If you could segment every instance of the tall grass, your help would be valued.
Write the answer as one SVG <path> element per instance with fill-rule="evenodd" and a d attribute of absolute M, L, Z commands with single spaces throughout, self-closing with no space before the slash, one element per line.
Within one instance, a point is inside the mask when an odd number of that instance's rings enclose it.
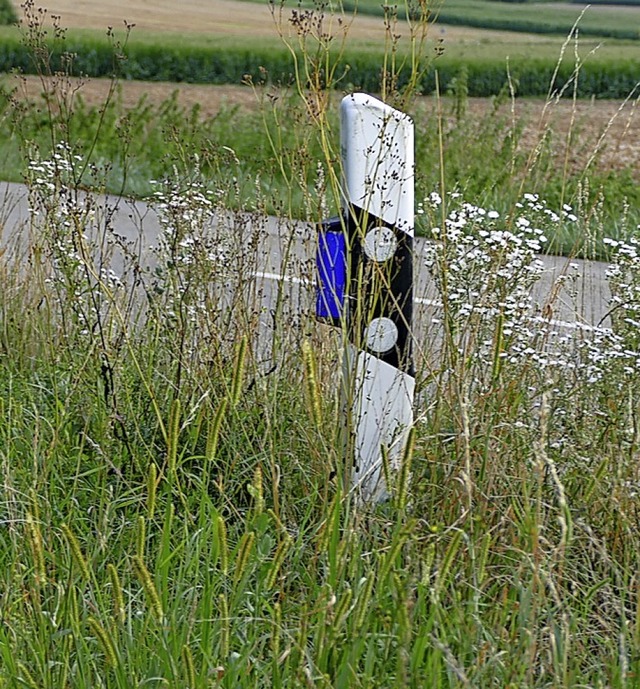
<path fill-rule="evenodd" d="M 149 198 L 158 188 L 152 182 L 171 175 L 175 162 L 198 155 L 198 167 L 208 189 L 223 189 L 230 173 L 236 182 L 227 200 L 230 205 L 261 208 L 272 214 L 292 213 L 297 219 L 316 219 L 319 206 L 317 187 L 322 185 L 322 143 L 308 119 L 306 107 L 291 90 L 257 86 L 254 109 L 224 104 L 214 116 L 203 116 L 200 107 L 181 106 L 177 91 L 165 101 L 157 104 L 144 97 L 133 107 L 124 108 L 122 91 L 117 86 L 104 103 L 89 105 L 82 97 L 82 82 L 72 82 L 77 92 L 69 103 L 58 103 L 55 89 L 47 79 L 40 84 L 44 97 L 27 98 L 19 81 L 12 92 L 5 92 L 0 110 L 5 126 L 0 134 L 0 178 L 22 182 L 26 173 L 25 160 L 36 152 L 45 159 L 51 155 L 56 141 L 74 141 L 74 150 L 89 163 L 76 169 L 77 184 L 128 196 Z M 418 198 L 424 198 L 441 183 L 441 146 L 447 163 L 442 171 L 447 189 L 459 188 L 473 202 L 503 211 L 513 207 L 523 192 L 534 189 L 556 209 L 565 203 L 586 208 L 594 233 L 599 224 L 607 227 L 607 233 L 618 236 L 637 224 L 639 195 L 634 166 L 618 163 L 612 168 L 604 148 L 632 145 L 636 109 L 632 98 L 615 114 L 620 140 L 591 125 L 578 107 L 573 110 L 551 98 L 539 114 L 521 114 L 506 90 L 479 112 L 478 103 L 469 100 L 464 70 L 442 98 L 416 100 L 409 108 L 419 132 L 416 149 Z M 565 223 L 555 228 L 551 250 L 558 253 L 580 250 L 582 230 Z M 327 139 L 335 150 L 338 145 L 337 96 L 329 96 Z M 556 129 L 559 108 L 575 120 L 571 127 Z M 600 255 L 607 253 L 599 230 L 595 248 Z M 55 112 L 68 107 L 68 116 L 48 118 L 47 109 Z M 281 155 L 277 160 L 272 153 L 274 145 Z M 419 217 L 418 231 L 427 232 Z M 603 137 L 596 150 L 595 137 Z"/>
<path fill-rule="evenodd" d="M 311 319 L 309 238 L 287 214 L 274 229 L 262 213 L 268 200 L 258 184 L 249 207 L 230 173 L 211 184 L 198 157 L 184 149 L 172 158 L 174 170 L 155 184 L 161 233 L 143 254 L 144 236 L 125 238 L 112 226 L 112 199 L 83 193 L 79 183 L 89 162 L 51 123 L 52 150 L 28 159 L 29 221 L 0 256 L 0 471 L 2 482 L 0 545 L 0 682 L 7 687 L 183 686 L 188 687 L 633 687 L 640 668 L 640 604 L 638 596 L 638 287 L 640 280 L 637 240 L 611 240 L 611 318 L 600 326 L 558 331 L 551 318 L 558 299 L 572 299 L 574 270 L 569 264 L 540 310 L 529 294 L 541 273 L 536 254 L 559 221 L 584 223 L 583 208 L 552 210 L 531 192 L 507 210 L 481 209 L 440 185 L 420 206 L 434 241 L 425 257 L 435 293 L 433 318 L 416 341 L 420 385 L 411 468 L 395 479 L 390 502 L 357 510 L 344 483 L 339 386 L 341 339 Z M 332 102 L 302 79 L 322 64 L 310 41 L 304 53 L 316 60 L 301 66 L 298 97 L 309 122 L 299 141 L 319 131 L 320 156 L 287 173 L 288 189 L 298 188 L 318 219 L 339 193 L 339 168 L 330 135 Z M 278 245 L 283 271 L 303 280 L 299 283 L 267 283 L 256 275 Z M 411 92 L 397 89 L 390 69 L 385 98 L 411 105 Z M 269 129 L 274 159 L 289 171 L 276 129 Z M 228 152 L 212 146 L 211 162 L 225 166 Z"/>

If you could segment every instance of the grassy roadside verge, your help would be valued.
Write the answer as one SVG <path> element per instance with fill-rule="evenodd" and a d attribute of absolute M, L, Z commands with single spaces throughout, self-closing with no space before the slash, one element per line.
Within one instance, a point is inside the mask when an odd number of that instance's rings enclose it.
<path fill-rule="evenodd" d="M 640 371 L 637 241 L 614 247 L 611 327 L 558 332 L 527 295 L 540 274 L 535 258 L 546 228 L 557 222 L 531 193 L 513 213 L 498 218 L 449 195 L 446 223 L 426 260 L 437 288 L 436 320 L 416 346 L 419 361 L 415 443 L 406 455 L 387 504 L 358 508 L 341 478 L 350 471 L 341 452 L 340 339 L 310 319 L 310 304 L 283 290 L 265 313 L 255 274 L 264 214 L 244 205 L 229 175 L 212 190 L 189 157 L 156 190 L 163 231 L 150 268 L 141 262 L 137 244 L 127 242 L 111 228 L 109 207 L 79 193 L 76 181 L 85 161 L 61 144 L 49 159 L 30 158 L 29 272 L 10 249 L 0 256 L 0 473 L 3 498 L 0 537 L 0 681 L 6 686 L 128 689 L 139 685 L 237 689 L 297 686 L 461 689 L 498 686 L 574 689 L 583 686 L 629 687 L 640 670 L 640 604 L 637 593 L 640 546 L 637 527 Z M 555 299 L 571 299 L 573 274 L 570 268 L 544 306 L 552 313 Z M 424 210 L 436 226 L 444 199 L 432 198 Z M 292 235 L 285 222 L 280 228 L 283 247 Z M 301 274 L 293 256 L 285 271 Z M 226 221 L 211 225 L 212 210 Z"/>
<path fill-rule="evenodd" d="M 0 116 L 5 124 L 0 135 L 0 178 L 22 182 L 26 171 L 24 159 L 36 150 L 41 158 L 51 155 L 52 136 L 50 114 L 54 114 L 55 140 L 74 141 L 76 151 L 91 161 L 77 182 L 91 187 L 97 181 L 92 169 L 101 170 L 100 181 L 109 192 L 145 197 L 155 192 L 152 182 L 170 176 L 176 161 L 198 156 L 201 171 L 212 188 L 222 185 L 231 173 L 243 204 L 253 202 L 273 214 L 295 213 L 296 217 L 318 220 L 318 162 L 322 159 L 321 145 L 304 105 L 285 89 L 258 88 L 255 98 L 262 106 L 251 109 L 226 104 L 212 117 L 203 117 L 198 106 L 181 107 L 176 94 L 162 103 L 152 103 L 143 97 L 133 108 L 124 108 L 117 89 L 108 102 L 89 105 L 82 99 L 82 85 L 72 81 L 67 92 L 75 94 L 72 101 L 59 100 L 55 90 L 29 101 L 5 97 L 0 102 Z M 525 120 L 514 114 L 506 94 L 481 112 L 471 109 L 461 82 L 458 91 L 438 101 L 417 102 L 411 112 L 417 127 L 417 199 L 422 202 L 445 181 L 446 188 L 459 190 L 475 203 L 501 211 L 512 208 L 524 192 L 534 189 L 556 210 L 564 204 L 593 209 L 593 225 L 606 227 L 609 235 L 625 234 L 635 226 L 640 201 L 632 167 L 611 167 L 594 148 L 596 139 L 605 134 L 605 122 L 600 130 L 580 130 L 590 124 L 566 108 L 565 118 L 576 117 L 573 127 L 558 128 L 551 119 L 529 124 L 527 139 L 523 138 Z M 570 223 L 549 246 L 551 251 L 568 252 L 579 250 L 582 240 Z M 332 146 L 338 146 L 338 96 L 334 97 L 330 118 Z M 618 113 L 618 136 L 623 137 L 633 110 L 632 103 Z M 278 147 L 280 158 L 274 155 L 273 145 Z M 438 122 L 443 121 L 442 141 Z M 606 248 L 597 242 L 599 254 Z M 42 82 L 45 94 L 50 83 Z M 536 145 L 536 158 L 529 159 Z"/>
<path fill-rule="evenodd" d="M 640 541 L 638 527 L 640 432 L 640 249 L 638 237 L 610 238 L 609 313 L 605 323 L 585 326 L 572 261 L 538 304 L 530 295 L 543 273 L 536 255 L 567 222 L 595 244 L 603 200 L 581 192 L 582 203 L 566 208 L 571 174 L 559 179 L 545 132 L 522 151 L 505 93 L 478 127 L 468 119 L 464 74 L 431 120 L 415 110 L 424 196 L 416 210 L 433 239 L 422 259 L 433 283 L 432 318 L 415 343 L 417 393 L 412 441 L 389 481 L 390 500 L 364 507 L 349 490 L 351 458 L 344 455 L 344 406 L 340 394 L 344 339 L 313 320 L 313 296 L 287 282 L 271 290 L 255 276 L 277 240 L 286 273 L 308 279 L 312 270 L 293 252 L 291 220 L 300 209 L 312 219 L 323 217 L 340 196 L 335 111 L 323 88 L 286 93 L 266 86 L 259 114 L 228 110 L 208 123 L 171 101 L 121 112 L 116 89 L 95 109 L 76 100 L 81 83 L 66 73 L 42 80 L 43 97 L 32 104 L 12 99 L 2 110 L 29 184 L 27 224 L 0 251 L 0 688 L 19 689 L 170 687 L 242 689 L 417 689 L 633 687 L 640 674 Z M 162 231 L 151 253 L 142 252 L 143 236 L 122 237 L 113 226 L 110 200 L 82 191 L 146 181 L 158 171 L 151 201 L 159 213 Z M 470 203 L 469 189 L 515 193 L 522 174 L 530 187 L 502 209 Z M 576 327 L 561 329 L 553 319 L 557 301 L 574 305 Z M 281 220 L 274 237 L 267 231 L 264 214 L 276 200 Z M 540 197 L 549 178 L 560 199 L 556 209 Z M 623 195 L 608 187 L 611 203 L 623 206 Z"/>

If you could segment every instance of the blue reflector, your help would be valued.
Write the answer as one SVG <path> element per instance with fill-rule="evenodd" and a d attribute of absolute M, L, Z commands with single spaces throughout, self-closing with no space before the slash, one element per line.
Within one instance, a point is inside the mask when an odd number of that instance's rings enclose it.
<path fill-rule="evenodd" d="M 338 325 L 342 316 L 345 295 L 347 274 L 347 260 L 346 241 L 341 219 L 335 219 L 322 224 L 319 232 L 316 259 L 318 278 L 316 293 L 316 315 L 318 319 L 325 320 Z"/>

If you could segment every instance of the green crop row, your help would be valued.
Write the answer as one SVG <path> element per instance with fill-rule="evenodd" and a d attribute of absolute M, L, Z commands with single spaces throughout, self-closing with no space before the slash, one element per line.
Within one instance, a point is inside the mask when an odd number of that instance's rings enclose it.
<path fill-rule="evenodd" d="M 489 29 L 544 34 L 568 35 L 581 13 L 582 8 L 570 7 L 563 3 L 545 3 L 543 12 L 536 4 L 523 2 L 513 3 L 498 2 L 489 0 L 448 0 L 435 8 L 433 12 L 438 24 L 458 25 Z M 610 8 L 591 8 L 586 11 L 579 22 L 580 34 L 584 36 L 595 36 L 631 40 L 640 39 L 640 12 L 629 17 L 629 7 L 622 12 L 617 12 Z M 342 5 L 345 11 L 380 16 L 388 12 L 388 5 L 381 3 L 377 0 L 343 0 Z M 398 9 L 399 14 L 404 17 L 406 10 Z"/>
<path fill-rule="evenodd" d="M 76 74 L 94 77 L 116 76 L 128 80 L 163 81 L 219 84 L 239 84 L 249 77 L 256 83 L 266 80 L 272 83 L 286 84 L 292 80 L 294 67 L 290 53 L 283 47 L 268 46 L 163 44 L 138 42 L 127 46 L 125 59 L 115 59 L 113 49 L 105 40 L 78 37 L 68 39 L 64 50 L 75 55 L 73 69 Z M 420 87 L 424 94 L 435 92 L 437 71 L 441 90 L 445 90 L 462 70 L 466 68 L 469 96 L 489 96 L 501 92 L 507 79 L 506 61 L 500 58 L 471 59 L 466 56 L 445 56 L 434 60 Z M 624 98 L 637 87 L 640 70 L 640 59 L 610 59 L 585 62 L 581 70 L 576 91 L 578 97 Z M 510 61 L 509 69 L 520 96 L 547 96 L 556 67 L 556 59 L 516 57 Z M 374 92 L 379 91 L 382 59 L 380 53 L 373 51 L 355 51 L 342 56 L 348 71 L 338 87 L 354 87 Z M 38 70 L 32 54 L 16 37 L 0 42 L 0 71 L 7 72 L 14 70 L 30 73 Z M 553 86 L 555 90 L 561 89 L 571 77 L 574 69 L 572 62 L 565 62 L 559 69 Z M 55 72 L 63 67 L 61 51 L 52 49 L 49 68 Z M 398 81 L 402 87 L 404 74 L 400 73 Z"/>
<path fill-rule="evenodd" d="M 11 0 L 0 0 L 0 25 L 10 25 L 16 23 L 18 19 L 13 6 Z"/>

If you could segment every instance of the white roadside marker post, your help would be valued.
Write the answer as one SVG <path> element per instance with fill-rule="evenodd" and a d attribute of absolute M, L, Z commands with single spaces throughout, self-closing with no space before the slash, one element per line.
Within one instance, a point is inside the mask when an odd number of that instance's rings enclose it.
<path fill-rule="evenodd" d="M 320 319 L 342 327 L 347 339 L 343 374 L 347 440 L 347 461 L 353 463 L 350 475 L 352 487 L 364 502 L 380 501 L 387 497 L 388 489 L 382 472 L 385 449 L 391 469 L 399 466 L 413 419 L 415 376 L 412 352 L 414 193 L 413 122 L 407 115 L 366 94 L 355 93 L 344 98 L 341 105 L 341 149 L 344 181 L 342 217 L 326 220 L 320 225 L 317 258 L 318 282 L 316 315 Z"/>

